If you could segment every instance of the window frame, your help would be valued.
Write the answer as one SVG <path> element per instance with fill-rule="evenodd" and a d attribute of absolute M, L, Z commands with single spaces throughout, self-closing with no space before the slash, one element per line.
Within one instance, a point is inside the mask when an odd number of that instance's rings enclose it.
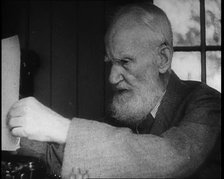
<path fill-rule="evenodd" d="M 196 46 L 173 46 L 174 52 L 200 52 L 201 56 L 201 81 L 205 83 L 207 83 L 206 78 L 206 52 L 209 51 L 220 51 L 221 53 L 221 45 L 206 45 L 206 22 L 205 5 L 205 0 L 199 0 L 200 6 L 199 4 L 200 10 L 200 41 L 201 41 L 200 45 Z M 154 4 L 154 1 L 153 2 Z"/>

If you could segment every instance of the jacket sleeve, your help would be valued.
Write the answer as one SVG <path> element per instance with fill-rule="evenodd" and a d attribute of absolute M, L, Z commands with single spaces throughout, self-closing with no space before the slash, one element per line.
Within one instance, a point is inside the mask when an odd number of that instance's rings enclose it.
<path fill-rule="evenodd" d="M 120 177 L 131 178 L 180 177 L 187 176 L 195 171 L 204 161 L 213 147 L 216 139 L 220 131 L 220 104 L 219 99 L 211 98 L 207 95 L 196 99 L 187 108 L 185 117 L 181 121 L 178 126 L 173 127 L 166 131 L 160 136 L 148 134 L 134 134 L 129 128 L 119 128 L 95 121 L 76 118 L 73 119 L 68 133 L 63 162 L 62 176 L 67 179 L 72 170 L 75 171 L 79 170 L 84 171 L 88 171 L 89 176 L 95 178 L 108 178 L 122 178 Z"/>
<path fill-rule="evenodd" d="M 64 145 L 61 145 L 54 143 L 41 142 L 29 140 L 25 138 L 21 138 L 20 144 L 21 148 L 17 150 L 17 152 L 19 155 L 33 157 L 38 158 L 43 162 L 45 163 L 47 172 L 49 174 L 55 174 L 59 175 L 61 174 L 61 170 L 63 158 L 64 149 Z"/>

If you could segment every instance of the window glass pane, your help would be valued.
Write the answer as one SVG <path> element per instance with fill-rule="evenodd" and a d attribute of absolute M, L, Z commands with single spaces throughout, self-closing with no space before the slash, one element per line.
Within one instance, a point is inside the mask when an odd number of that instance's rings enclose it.
<path fill-rule="evenodd" d="M 205 4 L 206 22 L 206 44 L 209 45 L 221 45 L 221 0 L 205 0 Z"/>
<path fill-rule="evenodd" d="M 154 4 L 156 5 L 165 11 L 169 19 L 170 19 L 174 35 L 173 40 L 174 38 L 174 46 L 189 46 L 200 45 L 200 11 L 199 0 L 154 0 Z"/>
<path fill-rule="evenodd" d="M 177 75 L 178 75 L 180 79 L 185 80 L 192 80 L 201 81 L 201 59 L 200 52 L 175 52 L 173 58 L 172 64 L 171 67 Z"/>
<path fill-rule="evenodd" d="M 216 89 L 221 92 L 221 52 L 219 51 L 208 51 L 210 52 L 206 52 L 206 80 L 208 85 Z"/>

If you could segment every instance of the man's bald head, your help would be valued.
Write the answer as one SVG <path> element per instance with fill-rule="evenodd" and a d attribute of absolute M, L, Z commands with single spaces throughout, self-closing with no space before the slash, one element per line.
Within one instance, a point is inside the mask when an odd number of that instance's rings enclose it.
<path fill-rule="evenodd" d="M 173 38 L 171 26 L 170 22 L 166 15 L 161 9 L 154 5 L 150 3 L 140 3 L 138 4 L 131 4 L 123 7 L 116 12 L 112 20 L 106 35 L 105 40 L 106 44 L 108 43 L 108 39 L 109 41 L 113 36 L 116 31 L 122 28 L 124 29 L 128 29 L 136 25 L 140 26 L 142 25 L 148 28 L 150 33 L 148 34 L 150 34 L 148 38 L 149 42 L 156 45 L 157 43 L 161 44 L 164 43 L 170 47 L 172 50 L 173 46 Z"/>

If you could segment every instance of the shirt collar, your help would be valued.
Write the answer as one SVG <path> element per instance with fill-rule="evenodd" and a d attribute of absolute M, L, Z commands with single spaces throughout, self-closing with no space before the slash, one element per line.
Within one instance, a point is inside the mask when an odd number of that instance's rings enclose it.
<path fill-rule="evenodd" d="M 154 108 L 152 109 L 151 114 L 155 119 L 156 115 L 156 114 L 160 105 L 164 95 L 166 91 L 164 91 L 163 94 L 162 94 Z"/>

